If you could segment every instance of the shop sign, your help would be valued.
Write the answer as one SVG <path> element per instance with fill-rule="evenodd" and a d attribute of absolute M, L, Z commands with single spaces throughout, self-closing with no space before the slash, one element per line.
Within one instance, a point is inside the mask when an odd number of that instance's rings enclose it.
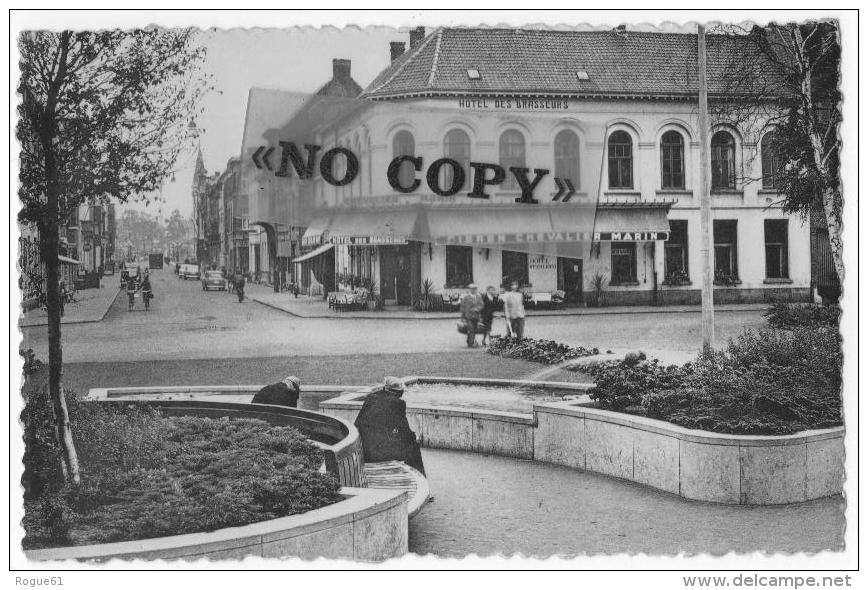
<path fill-rule="evenodd" d="M 561 111 L 569 109 L 569 101 L 565 99 L 537 98 L 505 97 L 507 98 L 460 98 L 457 102 L 459 109 L 470 110 L 516 110 L 549 111 Z"/>
<path fill-rule="evenodd" d="M 594 241 L 611 241 L 615 242 L 622 241 L 626 242 L 649 241 L 654 241 L 658 240 L 667 241 L 669 237 L 669 232 L 598 232 L 594 233 Z"/>
<path fill-rule="evenodd" d="M 536 256 L 529 259 L 528 264 L 530 270 L 551 270 L 556 269 L 556 265 L 555 261 L 546 256 Z"/>
<path fill-rule="evenodd" d="M 436 238 L 436 244 L 456 245 L 467 244 L 497 244 L 520 243 L 576 242 L 587 241 L 591 235 L 584 232 L 551 232 L 486 233 L 451 235 Z"/>
<path fill-rule="evenodd" d="M 341 245 L 381 245 L 404 244 L 408 243 L 406 237 L 399 237 L 391 235 L 358 236 L 336 235 L 330 235 L 326 233 L 323 236 L 323 242 Z"/>

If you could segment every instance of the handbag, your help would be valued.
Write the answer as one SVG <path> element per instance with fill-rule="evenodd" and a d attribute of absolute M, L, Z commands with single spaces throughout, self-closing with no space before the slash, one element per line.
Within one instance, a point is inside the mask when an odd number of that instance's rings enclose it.
<path fill-rule="evenodd" d="M 468 326 L 466 321 L 462 319 L 457 322 L 457 329 L 459 333 L 464 334 L 466 335 L 468 331 Z"/>

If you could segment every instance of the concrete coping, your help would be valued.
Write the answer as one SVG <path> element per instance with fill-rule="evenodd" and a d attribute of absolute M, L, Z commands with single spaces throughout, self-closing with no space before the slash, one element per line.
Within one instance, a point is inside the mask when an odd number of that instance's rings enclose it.
<path fill-rule="evenodd" d="M 586 392 L 593 384 L 521 380 L 470 378 L 459 378 L 439 376 L 410 376 L 403 379 L 404 385 L 440 383 L 468 385 L 544 387 L 573 391 L 578 394 Z M 470 418 L 533 425 L 535 421 L 531 413 L 512 412 L 479 408 L 458 408 L 454 406 L 442 406 L 434 404 L 411 403 L 407 407 L 417 413 Z M 378 385 L 344 392 L 341 396 L 320 403 L 320 408 L 351 410 L 359 410 L 363 403 L 362 398 L 379 387 Z"/>
<path fill-rule="evenodd" d="M 205 385 L 203 386 L 146 386 L 128 387 L 94 388 L 90 389 L 87 397 L 94 400 L 137 395 L 184 393 L 212 393 L 216 395 L 225 394 L 244 394 L 248 393 L 255 394 L 265 385 Z M 369 389 L 364 386 L 310 385 L 302 385 L 300 393 L 319 393 L 359 391 Z"/>
<path fill-rule="evenodd" d="M 690 429 L 662 420 L 591 407 L 590 399 L 585 401 L 550 402 L 534 404 L 534 414 L 543 413 L 564 415 L 620 425 L 644 431 L 655 433 L 685 441 L 705 444 L 761 447 L 797 445 L 840 437 L 845 430 L 844 426 L 825 429 L 809 430 L 786 435 L 741 435 Z"/>
<path fill-rule="evenodd" d="M 399 490 L 342 487 L 340 493 L 343 499 L 334 504 L 300 514 L 283 517 L 242 526 L 219 529 L 214 531 L 111 543 L 31 550 L 25 552 L 27 559 L 37 561 L 52 561 L 72 559 L 105 561 L 114 558 L 131 558 L 140 557 L 145 559 L 176 558 L 203 556 L 213 552 L 259 545 L 318 532 L 363 519 L 407 503 L 407 492 Z"/>

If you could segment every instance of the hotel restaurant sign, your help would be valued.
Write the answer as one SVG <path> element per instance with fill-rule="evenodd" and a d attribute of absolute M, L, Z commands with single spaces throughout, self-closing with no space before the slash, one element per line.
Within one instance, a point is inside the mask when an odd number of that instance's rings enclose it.
<path fill-rule="evenodd" d="M 556 232 L 547 232 L 491 233 L 457 234 L 434 238 L 437 245 L 486 245 L 528 243 L 536 243 L 600 241 L 623 242 L 655 241 L 660 240 L 665 241 L 669 240 L 669 232 L 661 231 L 635 232 Z"/>

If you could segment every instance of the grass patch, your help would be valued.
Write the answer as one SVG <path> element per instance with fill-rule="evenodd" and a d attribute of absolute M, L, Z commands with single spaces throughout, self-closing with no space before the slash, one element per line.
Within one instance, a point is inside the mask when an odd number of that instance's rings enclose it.
<path fill-rule="evenodd" d="M 25 537 L 22 545 L 27 549 L 112 542 L 207 531 L 246 524 L 305 512 L 339 501 L 339 484 L 334 476 L 318 471 L 323 461 L 321 450 L 291 427 L 277 427 L 260 420 L 223 418 L 165 417 L 149 406 L 105 404 L 78 401 L 74 394 L 66 394 L 81 466 L 82 483 L 76 490 L 64 485 L 47 396 L 43 391 L 30 392 L 22 417 L 25 427 Z"/>

